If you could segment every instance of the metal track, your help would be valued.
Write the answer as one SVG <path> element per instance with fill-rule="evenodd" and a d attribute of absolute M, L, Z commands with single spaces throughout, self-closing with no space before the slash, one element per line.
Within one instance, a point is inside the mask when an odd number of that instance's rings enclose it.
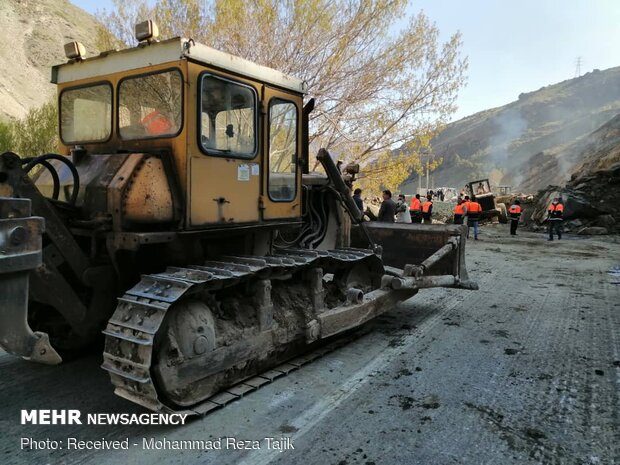
<path fill-rule="evenodd" d="M 325 354 L 347 342 L 337 341 L 308 354 L 296 358 L 254 377 L 243 381 L 209 398 L 190 408 L 175 409 L 160 400 L 151 372 L 155 336 L 160 328 L 168 309 L 185 296 L 227 288 L 252 279 L 266 279 L 286 276 L 303 269 L 319 267 L 329 270 L 347 268 L 376 256 L 370 250 L 345 248 L 329 251 L 315 251 L 296 249 L 287 249 L 278 254 L 269 256 L 230 256 L 207 262 L 200 266 L 170 267 L 163 273 L 142 276 L 140 282 L 118 299 L 118 305 L 104 332 L 106 338 L 102 368 L 108 371 L 117 395 L 155 411 L 195 414 L 204 414 L 221 407 Z"/>

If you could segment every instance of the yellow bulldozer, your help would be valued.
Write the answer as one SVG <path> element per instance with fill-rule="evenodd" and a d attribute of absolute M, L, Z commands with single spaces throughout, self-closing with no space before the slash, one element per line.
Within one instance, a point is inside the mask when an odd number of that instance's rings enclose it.
<path fill-rule="evenodd" d="M 65 46 L 68 62 L 52 68 L 52 80 L 58 90 L 60 152 L 40 155 L 4 153 L 0 156 L 0 346 L 7 352 L 38 363 L 56 364 L 93 346 L 103 348 L 103 362 L 118 395 L 154 411 L 206 413 L 306 363 L 327 344 L 428 287 L 477 288 L 466 273 L 463 226 L 365 223 L 350 196 L 351 173 L 341 172 L 325 149 L 317 155 L 326 173 L 309 173 L 308 120 L 314 100 L 304 102 L 305 84 L 301 80 L 183 38 L 156 41 L 156 26 L 149 21 L 136 26 L 137 47 L 86 58 L 83 46 L 75 41 Z"/>

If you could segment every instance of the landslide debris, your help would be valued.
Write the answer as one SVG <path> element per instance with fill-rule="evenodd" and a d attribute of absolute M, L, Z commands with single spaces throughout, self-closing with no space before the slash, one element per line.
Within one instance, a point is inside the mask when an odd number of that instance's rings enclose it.
<path fill-rule="evenodd" d="M 538 194 L 532 217 L 539 226 L 546 217 L 546 209 L 554 197 L 562 197 L 565 206 L 564 219 L 564 229 L 584 235 L 600 235 L 620 232 L 620 113 L 607 123 L 590 134 L 580 146 L 580 150 L 569 155 L 580 162 L 574 167 L 569 181 L 563 186 L 549 186 Z"/>
<path fill-rule="evenodd" d="M 565 187 L 551 186 L 540 193 L 532 214 L 532 218 L 538 225 L 542 224 L 546 217 L 546 210 L 554 197 L 562 197 L 565 206 L 564 215 L 564 229 L 583 235 L 596 235 L 620 233 L 620 161 L 605 169 L 598 169 L 592 172 L 586 172 L 574 175 Z"/>

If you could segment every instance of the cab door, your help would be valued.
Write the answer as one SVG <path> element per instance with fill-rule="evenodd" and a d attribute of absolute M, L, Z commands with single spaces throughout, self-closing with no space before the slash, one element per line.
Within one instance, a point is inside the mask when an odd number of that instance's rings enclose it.
<path fill-rule="evenodd" d="M 257 87 L 250 81 L 209 72 L 201 72 L 198 77 L 198 101 L 197 149 L 191 154 L 190 167 L 190 185 L 191 193 L 190 222 L 191 228 L 218 223 L 251 223 L 260 221 L 259 199 L 261 187 L 259 142 L 261 135 L 259 120 L 259 93 Z"/>
<path fill-rule="evenodd" d="M 300 158 L 302 153 L 301 146 L 301 130 L 302 96 L 281 91 L 277 89 L 265 86 L 263 94 L 263 108 L 265 121 L 263 138 L 264 144 L 262 167 L 262 206 L 264 220 L 285 219 L 297 218 L 301 216 L 301 181 Z"/>

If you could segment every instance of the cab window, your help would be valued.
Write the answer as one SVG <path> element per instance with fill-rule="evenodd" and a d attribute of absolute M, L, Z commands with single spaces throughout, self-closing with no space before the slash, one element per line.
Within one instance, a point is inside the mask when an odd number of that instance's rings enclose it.
<path fill-rule="evenodd" d="M 270 199 L 274 201 L 292 201 L 296 195 L 297 145 L 297 123 L 298 119 L 297 108 L 294 103 L 279 99 L 271 99 L 269 107 L 269 173 L 268 190 Z"/>
<path fill-rule="evenodd" d="M 118 91 L 119 105 L 118 124 L 120 137 L 126 140 L 175 136 L 180 132 L 182 125 L 182 76 L 179 71 L 173 70 L 123 79 L 120 83 Z"/>
<path fill-rule="evenodd" d="M 91 142 L 100 142 L 108 140 L 111 136 L 112 124 L 112 88 L 109 83 L 100 84 L 63 90 L 60 96 L 60 137 L 64 144 L 69 144 Z"/>
<path fill-rule="evenodd" d="M 200 115 L 200 147 L 208 154 L 237 158 L 249 159 L 254 158 L 257 152 L 257 98 L 254 89 L 248 86 L 204 73 L 201 80 Z"/>

